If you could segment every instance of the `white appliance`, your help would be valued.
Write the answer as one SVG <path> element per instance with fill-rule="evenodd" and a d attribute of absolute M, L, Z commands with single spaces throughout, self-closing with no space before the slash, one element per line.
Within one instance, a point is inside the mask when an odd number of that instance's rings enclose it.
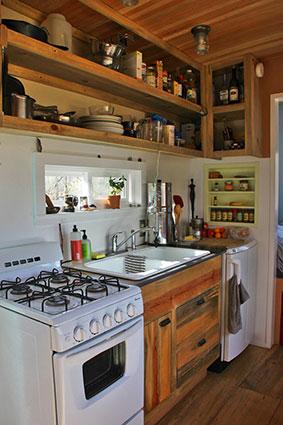
<path fill-rule="evenodd" d="M 81 271 L 60 267 L 60 249 L 57 243 L 45 242 L 0 250 L 0 397 L 1 423 L 8 425 L 123 425 L 140 425 L 144 423 L 143 416 L 144 361 L 143 348 L 143 304 L 140 288 L 133 286 L 121 284 L 118 279 L 104 276 L 87 275 Z"/>
<path fill-rule="evenodd" d="M 235 248 L 230 248 L 223 257 L 222 302 L 222 312 L 221 347 L 221 361 L 229 362 L 241 353 L 252 341 L 254 337 L 255 319 L 255 309 L 257 269 L 257 245 L 255 240 Z M 239 284 L 241 279 L 244 286 L 247 290 L 250 297 L 245 303 L 241 305 L 241 310 L 242 328 L 237 334 L 230 334 L 228 331 L 228 290 L 229 280 L 235 272 L 237 276 Z"/>

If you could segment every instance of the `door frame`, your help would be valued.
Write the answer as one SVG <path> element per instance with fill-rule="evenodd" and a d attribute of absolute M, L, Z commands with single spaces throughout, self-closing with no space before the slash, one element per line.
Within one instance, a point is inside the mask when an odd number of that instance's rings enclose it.
<path fill-rule="evenodd" d="M 279 104 L 283 102 L 283 93 L 278 93 L 270 95 L 270 158 L 271 162 L 270 173 L 270 211 L 269 230 L 268 253 L 269 262 L 268 275 L 267 308 L 266 333 L 266 341 L 269 348 L 274 344 L 275 306 L 276 278 L 276 262 L 277 240 L 278 207 L 279 199 Z"/>

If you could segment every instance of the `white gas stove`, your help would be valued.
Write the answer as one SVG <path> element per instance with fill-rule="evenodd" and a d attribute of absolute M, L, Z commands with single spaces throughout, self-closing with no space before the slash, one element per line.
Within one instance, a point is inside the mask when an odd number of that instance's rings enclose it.
<path fill-rule="evenodd" d="M 86 425 L 121 425 L 125 423 L 133 425 L 141 425 L 143 421 L 143 308 L 141 292 L 138 287 L 119 283 L 118 278 L 90 275 L 60 264 L 61 254 L 59 244 L 51 242 L 44 242 L 3 249 L 0 250 L 0 318 L 1 322 L 0 343 L 9 347 L 8 351 L 2 350 L 0 354 L 0 380 L 7 388 L 1 384 L 0 399 L 1 409 L 4 413 L 5 425 L 32 425 L 40 423 L 44 425 L 71 425 L 79 423 Z M 18 399 L 23 400 L 23 410 L 19 421 L 19 410 L 17 406 L 13 410 L 13 402 Z M 22 365 L 21 386 L 18 385 L 18 370 Z M 107 407 L 107 403 L 117 407 L 119 413 Z M 25 356 L 31 361 L 24 365 Z M 26 407 L 32 403 L 33 407 L 30 411 Z M 7 371 L 7 365 L 13 365 L 11 370 Z"/>

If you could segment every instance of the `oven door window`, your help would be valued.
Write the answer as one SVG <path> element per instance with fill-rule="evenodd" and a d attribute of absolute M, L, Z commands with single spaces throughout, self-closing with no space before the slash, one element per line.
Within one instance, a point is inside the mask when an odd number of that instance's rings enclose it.
<path fill-rule="evenodd" d="M 86 399 L 90 399 L 111 385 L 122 377 L 125 372 L 125 354 L 126 352 L 125 341 L 99 354 L 83 364 L 83 373 L 84 387 Z"/>

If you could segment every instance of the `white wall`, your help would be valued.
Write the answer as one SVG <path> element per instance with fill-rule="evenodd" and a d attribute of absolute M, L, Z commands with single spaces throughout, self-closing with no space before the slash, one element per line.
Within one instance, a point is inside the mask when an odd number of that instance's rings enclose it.
<path fill-rule="evenodd" d="M 35 138 L 2 134 L 0 138 L 0 197 L 1 201 L 0 222 L 1 246 L 32 238 L 43 238 L 47 240 L 58 240 L 58 224 L 50 224 L 44 225 L 36 224 L 34 216 L 32 173 L 32 152 L 35 152 Z M 239 158 L 222 160 L 224 163 L 235 162 L 250 162 L 255 161 L 259 163 L 259 219 L 257 227 L 252 230 L 254 238 L 258 241 L 259 255 L 259 261 L 257 287 L 257 301 L 255 343 L 262 346 L 266 346 L 266 306 L 268 271 L 268 241 L 269 215 L 270 159 Z M 196 186 L 196 214 L 203 216 L 203 165 L 207 163 L 219 163 L 218 161 L 195 159 L 185 159 L 161 155 L 160 162 L 159 176 L 164 181 L 171 181 L 173 185 L 173 193 L 181 195 L 184 201 L 183 221 L 187 222 L 188 216 L 188 184 L 190 178 L 194 178 Z M 142 158 L 146 165 L 147 181 L 153 181 L 156 174 L 156 164 L 157 154 L 142 152 L 135 150 L 117 148 L 55 140 L 42 139 L 43 148 L 45 152 L 76 154 L 80 155 L 95 156 L 99 154 L 103 157 L 126 159 L 130 156 L 135 160 Z M 139 218 L 143 218 L 143 212 L 133 209 L 124 214 L 120 213 L 98 218 L 79 224 L 81 228 L 86 228 L 87 232 L 93 243 L 93 249 L 98 251 L 106 248 L 107 236 L 118 230 L 128 231 L 139 226 Z M 63 224 L 64 237 L 66 241 L 72 226 L 72 223 Z"/>

